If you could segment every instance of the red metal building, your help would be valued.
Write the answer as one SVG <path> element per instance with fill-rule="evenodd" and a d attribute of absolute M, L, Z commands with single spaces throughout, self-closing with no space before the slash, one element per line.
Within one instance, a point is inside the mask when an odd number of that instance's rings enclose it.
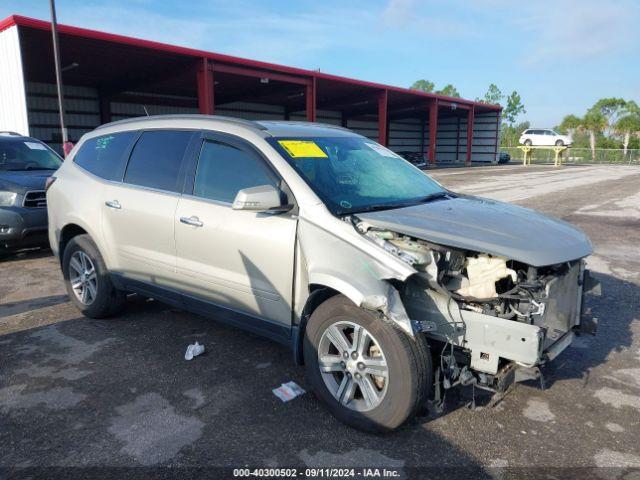
<path fill-rule="evenodd" d="M 494 161 L 498 152 L 501 107 L 322 73 L 75 27 L 59 24 L 59 29 L 67 121 L 70 139 L 75 142 L 84 133 L 105 122 L 144 114 L 187 113 L 223 114 L 250 119 L 281 119 L 316 121 L 346 126 L 399 152 L 419 152 L 424 154 L 430 163 L 484 161 Z M 14 15 L 0 22 L 0 130 L 16 130 L 42 139 L 59 148 L 60 132 L 58 125 L 50 22 Z"/>

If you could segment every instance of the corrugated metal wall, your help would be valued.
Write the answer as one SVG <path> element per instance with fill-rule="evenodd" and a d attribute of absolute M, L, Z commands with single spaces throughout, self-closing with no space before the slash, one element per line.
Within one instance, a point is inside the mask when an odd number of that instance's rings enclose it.
<path fill-rule="evenodd" d="M 19 40 L 18 26 L 12 26 L 0 32 L 0 130 L 14 131 L 24 135 L 30 135 L 27 113 L 27 105 L 25 92 L 22 61 Z"/>
<path fill-rule="evenodd" d="M 417 119 L 404 119 L 390 122 L 389 121 L 388 144 L 390 149 L 399 152 L 425 153 L 428 146 L 428 122 Z"/>
<path fill-rule="evenodd" d="M 61 153 L 61 133 L 59 123 L 59 115 L 56 88 L 54 84 L 27 82 L 27 95 L 28 115 L 31 135 L 47 143 Z M 69 139 L 75 144 L 84 133 L 92 130 L 100 124 L 99 104 L 97 90 L 92 88 L 65 85 L 64 89 L 65 97 L 65 107 L 66 111 L 65 118 Z"/>
<path fill-rule="evenodd" d="M 476 114 L 474 121 L 473 136 L 472 161 L 492 162 L 496 160 L 499 145 L 500 121 L 500 117 L 497 111 L 485 113 Z"/>
<path fill-rule="evenodd" d="M 27 83 L 28 117 L 32 135 L 49 143 L 55 148 L 60 149 L 60 136 L 55 84 Z M 152 94 L 138 92 L 130 94 L 146 99 L 144 104 L 137 101 L 114 101 L 110 103 L 112 121 L 145 115 L 145 108 L 150 115 L 188 113 L 198 113 L 197 98 Z M 70 139 L 75 142 L 86 132 L 91 130 L 100 124 L 100 108 L 97 90 L 85 87 L 65 86 L 68 131 Z M 466 158 L 467 120 L 465 116 L 446 116 L 441 113 L 438 122 L 436 157 L 438 163 L 464 162 Z M 397 152 L 424 152 L 425 156 L 429 145 L 429 122 L 415 118 L 390 121 L 388 139 L 389 148 Z M 474 136 L 472 161 L 490 162 L 495 160 L 497 134 L 499 130 L 499 115 L 495 112 L 476 114 L 474 122 Z M 285 110 L 283 106 L 244 102 L 234 102 L 216 106 L 216 114 L 255 120 L 285 120 Z M 378 136 L 378 122 L 374 119 L 348 119 L 346 127 L 377 142 Z M 343 122 L 339 111 L 317 110 L 317 121 L 340 126 Z M 306 121 L 305 111 L 290 112 L 289 120 Z"/>
<path fill-rule="evenodd" d="M 454 163 L 465 162 L 466 158 L 466 145 L 467 123 L 466 117 L 452 116 L 444 116 L 440 115 L 438 119 L 438 129 L 436 139 L 436 158 L 439 163 Z"/>

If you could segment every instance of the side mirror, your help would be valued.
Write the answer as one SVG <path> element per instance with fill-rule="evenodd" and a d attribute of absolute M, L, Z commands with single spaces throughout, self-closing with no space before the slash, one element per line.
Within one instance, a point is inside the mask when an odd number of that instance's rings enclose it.
<path fill-rule="evenodd" d="M 284 211 L 289 210 L 291 206 L 283 204 L 282 197 L 282 193 L 276 188 L 270 185 L 263 185 L 240 190 L 237 194 L 232 205 L 233 210 L 247 210 L 260 212 L 271 211 Z"/>

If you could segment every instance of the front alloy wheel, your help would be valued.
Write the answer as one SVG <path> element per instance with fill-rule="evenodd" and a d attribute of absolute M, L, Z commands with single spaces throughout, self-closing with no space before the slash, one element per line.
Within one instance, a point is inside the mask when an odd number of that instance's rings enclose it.
<path fill-rule="evenodd" d="M 391 322 L 384 319 L 377 313 L 360 308 L 343 295 L 338 294 L 326 300 L 313 311 L 305 327 L 303 350 L 307 384 L 335 417 L 347 424 L 365 431 L 382 432 L 398 428 L 424 404 L 433 382 L 431 358 L 428 345 L 424 337 L 417 335 L 412 338 Z"/>
<path fill-rule="evenodd" d="M 69 264 L 69 276 L 71 287 L 78 301 L 87 306 L 91 305 L 96 300 L 98 289 L 98 280 L 96 270 L 91 258 L 82 251 L 78 250 L 71 257 Z"/>
<path fill-rule="evenodd" d="M 369 411 L 377 407 L 383 400 L 387 390 L 389 372 L 384 354 L 381 349 L 380 345 L 367 329 L 350 321 L 342 321 L 333 324 L 325 330 L 320 341 L 318 353 L 318 365 L 326 387 L 336 400 L 348 408 L 361 412 Z"/>

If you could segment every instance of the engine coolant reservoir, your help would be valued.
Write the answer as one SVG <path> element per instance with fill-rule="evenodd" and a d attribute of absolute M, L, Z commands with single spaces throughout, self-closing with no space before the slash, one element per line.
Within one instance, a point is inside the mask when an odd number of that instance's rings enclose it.
<path fill-rule="evenodd" d="M 479 298 L 490 298 L 497 297 L 495 285 L 496 282 L 508 276 L 515 282 L 517 281 L 517 273 L 513 270 L 508 268 L 505 259 L 482 254 L 475 257 L 467 257 L 465 267 L 466 265 L 468 284 L 463 282 L 462 287 L 455 292 L 461 295 Z"/>

